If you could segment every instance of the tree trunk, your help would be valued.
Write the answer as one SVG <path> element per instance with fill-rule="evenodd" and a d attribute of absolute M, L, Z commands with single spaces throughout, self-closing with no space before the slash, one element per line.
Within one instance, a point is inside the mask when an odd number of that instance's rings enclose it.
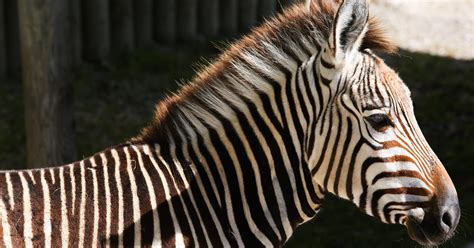
<path fill-rule="evenodd" d="M 5 30 L 5 19 L 6 19 L 4 15 L 4 0 L 0 0 L 0 80 L 4 79 L 6 76 L 6 49 Z"/>
<path fill-rule="evenodd" d="M 219 27 L 219 0 L 201 0 L 199 3 L 199 29 L 202 34 L 207 37 L 215 37 L 218 35 Z"/>
<path fill-rule="evenodd" d="M 134 26 L 136 43 L 137 47 L 145 47 L 150 45 L 153 41 L 153 30 L 152 26 L 153 22 L 153 4 L 152 0 L 134 0 Z"/>
<path fill-rule="evenodd" d="M 6 37 L 6 50 L 7 72 L 8 75 L 16 78 L 20 76 L 21 69 L 19 39 L 18 14 L 18 5 L 17 0 L 5 0 L 5 7 L 6 27 L 5 31 Z"/>
<path fill-rule="evenodd" d="M 237 35 L 238 31 L 238 11 L 239 1 L 237 0 L 221 0 L 219 4 L 220 14 L 220 33 L 228 37 L 233 37 Z"/>
<path fill-rule="evenodd" d="M 134 47 L 134 41 L 133 18 L 133 4 L 132 0 L 111 0 L 110 4 L 111 26 L 111 48 L 114 56 L 120 56 L 130 54 Z"/>
<path fill-rule="evenodd" d="M 73 129 L 71 72 L 70 68 L 71 62 L 70 55 L 72 51 L 70 37 L 71 25 L 69 1 L 45 0 L 18 0 L 21 42 L 21 58 L 23 69 L 22 77 L 24 92 L 25 120 L 27 143 L 27 164 L 29 168 L 45 166 L 59 165 L 73 161 L 75 157 L 75 141 Z"/>
<path fill-rule="evenodd" d="M 154 11 L 155 9 L 154 18 L 154 36 L 156 41 L 160 43 L 171 44 L 175 43 L 176 37 L 176 12 L 175 8 L 176 8 L 175 0 L 159 0 L 154 2 Z"/>
<path fill-rule="evenodd" d="M 197 40 L 197 0 L 177 0 L 177 33 L 178 39 L 187 41 L 192 40 Z"/>
<path fill-rule="evenodd" d="M 239 9 L 239 27 L 240 31 L 244 32 L 248 32 L 256 23 L 257 19 L 257 4 L 258 4 L 257 0 L 240 0 Z"/>
<path fill-rule="evenodd" d="M 72 44 L 72 51 L 71 58 L 73 66 L 79 66 L 82 62 L 82 39 L 81 10 L 81 0 L 68 0 L 71 1 L 70 7 L 71 19 L 71 32 L 70 32 Z"/>
<path fill-rule="evenodd" d="M 259 20 L 262 21 L 269 18 L 275 14 L 277 5 L 275 0 L 261 0 L 259 1 L 258 12 Z"/>
<path fill-rule="evenodd" d="M 82 8 L 83 40 L 83 48 L 84 58 L 87 60 L 103 63 L 107 58 L 110 52 L 109 13 L 109 0 L 82 0 Z"/>

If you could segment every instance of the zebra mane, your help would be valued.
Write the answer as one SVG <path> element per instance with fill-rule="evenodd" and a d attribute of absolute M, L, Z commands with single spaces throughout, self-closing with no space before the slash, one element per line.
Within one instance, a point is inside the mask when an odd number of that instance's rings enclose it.
<path fill-rule="evenodd" d="M 284 59 L 290 60 L 302 55 L 309 59 L 308 52 L 315 54 L 330 35 L 332 26 L 339 4 L 340 0 L 312 0 L 308 10 L 308 3 L 302 3 L 296 4 L 254 29 L 247 35 L 230 45 L 214 62 L 200 70 L 190 83 L 184 86 L 176 93 L 166 98 L 156 105 L 154 117 L 150 124 L 141 130 L 139 135 L 131 139 L 131 143 L 154 143 L 168 138 L 171 133 L 175 133 L 177 127 L 190 122 L 185 117 L 192 116 L 199 117 L 192 114 L 205 110 L 218 111 L 225 111 L 222 107 L 222 103 L 231 100 L 225 96 L 224 91 L 231 91 L 243 97 L 250 90 L 261 90 L 258 85 L 253 85 L 249 82 L 240 82 L 253 76 L 247 72 L 254 69 L 270 77 L 278 78 L 278 74 L 272 75 L 272 66 L 286 66 Z M 376 19 L 371 17 L 369 21 L 368 30 L 362 42 L 361 50 L 368 48 L 388 53 L 396 52 L 396 47 L 386 38 Z M 205 119 L 206 125 L 211 125 L 212 120 Z"/>

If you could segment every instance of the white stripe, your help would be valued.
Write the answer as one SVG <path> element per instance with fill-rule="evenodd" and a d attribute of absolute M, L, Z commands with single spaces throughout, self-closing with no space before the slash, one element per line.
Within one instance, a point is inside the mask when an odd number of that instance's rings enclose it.
<path fill-rule="evenodd" d="M 6 180 L 8 193 L 9 199 L 10 210 L 13 210 L 15 205 L 13 193 L 13 188 L 10 176 L 10 173 L 6 173 Z"/>
<path fill-rule="evenodd" d="M 74 168 L 74 164 L 71 164 L 70 167 L 71 186 L 72 204 L 72 215 L 76 214 L 75 213 L 75 209 L 76 191 L 75 179 Z"/>
<path fill-rule="evenodd" d="M 233 205 L 229 187 L 223 166 L 218 166 L 218 170 L 220 177 L 222 181 L 225 198 L 225 203 L 227 207 L 227 213 L 232 234 L 236 241 L 238 247 L 243 247 L 244 245 L 243 241 L 236 223 L 233 209 Z M 199 112 L 190 112 L 189 119 L 192 120 L 197 120 L 193 122 L 199 133 L 203 136 L 204 144 L 208 149 L 208 151 L 216 164 L 221 165 L 222 163 L 216 150 L 213 144 L 211 143 L 209 135 L 209 131 L 203 124 L 198 121 L 196 115 Z M 209 114 L 206 119 L 206 121 L 209 120 L 214 121 L 213 116 Z M 207 111 L 203 109 L 202 114 Z"/>
<path fill-rule="evenodd" d="M 49 169 L 50 175 L 52 179 L 52 184 L 55 184 L 55 178 L 54 169 L 50 168 L 52 169 Z"/>
<path fill-rule="evenodd" d="M 93 207 L 94 209 L 93 226 L 92 247 L 97 247 L 99 246 L 98 241 L 98 231 L 100 215 L 99 211 L 98 192 L 98 185 L 96 171 L 95 169 L 90 169 L 91 173 L 92 173 L 93 185 Z M 96 167 L 98 165 L 96 165 L 94 157 L 92 157 L 91 160 L 92 167 Z"/>
<path fill-rule="evenodd" d="M 32 247 L 32 240 L 33 236 L 32 229 L 32 215 L 31 208 L 30 195 L 28 183 L 24 177 L 23 172 L 20 172 L 19 175 L 22 187 L 23 195 L 23 210 L 24 228 L 23 232 L 24 234 L 23 236 L 26 248 L 27 247 Z"/>
<path fill-rule="evenodd" d="M 118 246 L 123 246 L 123 242 L 124 220 L 124 210 L 123 191 L 121 182 L 120 171 L 120 161 L 119 156 L 116 150 L 114 148 L 111 152 L 114 159 L 115 165 L 115 177 L 118 195 L 118 215 L 117 224 L 118 228 L 117 232 L 118 238 Z"/>
<path fill-rule="evenodd" d="M 179 175 L 177 175 L 173 170 L 172 172 L 171 168 L 175 168 L 177 170 L 182 166 L 179 161 L 178 161 L 172 156 L 175 154 L 171 151 L 175 149 L 175 145 L 174 140 L 170 137 L 169 136 L 170 142 L 170 148 L 172 159 L 171 164 L 166 163 L 166 161 L 162 158 L 164 157 L 158 157 L 165 166 L 171 178 L 173 185 L 177 192 L 178 197 L 182 205 L 186 219 L 190 228 L 191 232 L 191 234 L 194 244 L 195 247 L 199 247 L 199 243 L 193 223 L 189 214 L 188 208 L 188 204 L 185 203 L 181 194 L 182 192 L 176 182 Z M 175 165 L 172 167 L 170 166 Z M 182 180 L 184 181 L 183 177 Z"/>
<path fill-rule="evenodd" d="M 0 197 L 0 216 L 3 234 L 3 243 L 6 248 L 10 248 L 14 247 L 12 245 L 10 230 L 10 226 L 8 216 L 8 212 L 2 199 Z M 1 242 L 0 244 L 1 246 Z"/>
<path fill-rule="evenodd" d="M 166 179 L 163 174 L 156 161 L 152 152 L 148 150 L 149 151 L 145 151 L 145 152 L 149 157 L 151 161 L 159 175 L 162 183 L 166 199 L 168 201 L 170 206 L 169 209 L 171 215 L 174 228 L 175 238 L 175 246 L 178 247 L 185 247 L 184 240 L 180 227 L 175 214 L 173 205 L 171 201 L 171 197 L 169 188 L 168 187 Z M 160 149 L 158 145 L 156 145 L 155 148 L 157 155 L 158 157 L 159 155 L 159 149 Z"/>
<path fill-rule="evenodd" d="M 134 230 L 134 246 L 137 247 L 141 246 L 141 229 L 140 214 L 141 216 L 140 208 L 140 204 L 137 191 L 137 186 L 135 178 L 133 171 L 136 167 L 136 162 L 135 160 L 131 160 L 130 155 L 128 148 L 129 147 L 125 147 L 124 150 L 126 156 L 127 170 L 129 178 L 132 195 L 133 216 Z"/>
<path fill-rule="evenodd" d="M 51 222 L 51 207 L 49 191 L 49 187 L 45 179 L 45 170 L 41 170 L 40 175 L 41 173 L 41 181 L 43 193 L 44 209 L 44 216 L 43 229 L 45 240 L 44 248 L 45 247 L 51 247 L 51 235 L 52 231 Z"/>
<path fill-rule="evenodd" d="M 216 130 L 219 137 L 223 144 L 223 145 L 234 164 L 235 171 L 237 175 L 237 182 L 239 187 L 242 203 L 245 218 L 251 230 L 260 241 L 266 246 L 271 246 L 271 243 L 267 236 L 259 229 L 251 215 L 250 211 L 250 205 L 246 196 L 245 197 L 244 182 L 244 176 L 237 153 L 234 146 L 229 140 L 226 133 L 222 130 L 224 130 L 222 122 L 217 122 L 216 126 Z M 226 103 L 220 102 L 217 98 L 213 101 L 216 105 L 212 107 L 218 112 L 222 114 L 230 122 L 234 129 L 242 140 L 243 133 L 239 124 L 235 121 L 233 119 L 235 115 L 234 111 Z M 258 180 L 259 176 L 258 169 L 257 172 L 253 166 L 254 171 L 252 172 L 256 173 L 257 187 L 258 194 L 262 196 L 263 194 Z M 269 212 L 266 217 L 270 216 Z M 250 161 L 252 165 L 252 161 L 250 157 Z M 229 97 L 225 98 L 229 100 Z M 266 208 L 263 205 L 262 208 Z"/>
<path fill-rule="evenodd" d="M 101 157 L 103 170 L 104 180 L 105 190 L 106 210 L 106 219 L 105 217 L 106 223 L 106 232 L 105 241 L 106 239 L 105 247 L 111 246 L 110 245 L 110 239 L 111 219 L 111 208 L 110 189 L 109 180 L 107 160 L 104 153 L 99 154 Z"/>
<path fill-rule="evenodd" d="M 29 176 L 34 185 L 36 184 L 36 183 L 32 170 L 28 170 L 27 173 Z"/>
<path fill-rule="evenodd" d="M 255 177 L 257 189 L 258 199 L 264 213 L 265 217 L 275 233 L 278 237 L 278 239 L 281 239 L 281 236 L 273 218 L 271 214 L 265 198 L 265 194 L 263 191 L 263 185 L 261 179 L 260 171 L 253 151 L 252 150 L 249 142 L 245 136 L 244 132 L 238 122 L 233 125 L 235 131 L 239 137 L 243 144 L 245 152 L 248 156 Z M 247 107 L 244 103 L 238 96 L 231 92 L 219 92 L 222 94 L 227 94 L 226 99 L 232 103 L 238 110 L 244 114 L 247 120 L 254 131 L 254 133 L 257 137 L 257 142 L 261 144 L 263 148 L 268 147 L 266 143 L 262 143 L 260 131 L 255 123 L 253 118 L 249 112 Z M 273 171 L 272 165 L 272 161 L 269 160 L 270 171 Z M 267 155 L 267 152 L 263 152 Z"/>
<path fill-rule="evenodd" d="M 206 245 L 209 247 L 212 246 L 205 226 L 202 220 L 202 218 L 199 209 L 196 204 L 192 190 L 190 187 L 182 166 L 177 166 L 177 169 L 184 183 L 190 198 L 192 205 L 194 209 L 197 214 L 200 225 L 203 231 L 203 235 L 204 235 L 206 241 Z M 176 158 L 175 163 L 176 165 L 180 165 L 180 163 L 177 158 L 176 153 L 176 146 L 173 144 L 171 149 L 172 157 Z M 188 147 L 187 145 L 184 145 L 183 150 L 184 155 L 186 160 L 192 161 L 191 160 L 189 154 Z M 189 165 L 189 169 L 191 169 L 193 173 L 193 175 L 192 179 L 196 178 L 197 171 L 196 167 L 194 163 L 190 164 Z M 182 140 L 186 140 L 186 139 L 185 135 L 181 132 L 179 132 L 180 136 Z M 209 213 L 210 211 L 212 209 L 209 209 Z"/>
<path fill-rule="evenodd" d="M 67 217 L 68 212 L 66 194 L 64 178 L 64 167 L 60 167 L 60 172 L 59 176 L 60 181 L 60 185 L 61 211 L 61 241 L 62 247 L 68 247 L 69 239 L 69 230 L 68 215 Z"/>
<path fill-rule="evenodd" d="M 140 168 L 140 169 L 145 179 L 150 198 L 151 210 L 152 210 L 154 234 L 153 236 L 152 247 L 161 247 L 161 237 L 157 206 L 157 202 L 155 192 L 152 181 L 148 173 L 148 172 L 144 166 L 142 156 L 140 152 L 136 146 L 132 146 L 133 150 L 134 149 L 138 156 L 138 160 Z M 144 151 L 149 153 L 149 148 L 148 144 L 143 146 Z"/>
<path fill-rule="evenodd" d="M 227 136 L 223 130 L 225 129 L 221 126 L 222 127 L 218 129 L 217 133 L 227 152 L 234 164 L 235 171 L 237 175 L 237 182 L 239 187 L 242 203 L 244 215 L 250 229 L 258 240 L 266 247 L 271 247 L 272 245 L 270 241 L 266 235 L 259 229 L 251 215 L 250 205 L 249 204 L 246 195 L 245 197 L 244 182 L 244 176 L 238 156 L 233 144 L 229 141 Z M 239 128 L 241 127 L 236 125 L 238 124 L 233 123 L 234 130 L 238 133 L 242 131 Z M 228 111 L 233 111 L 229 109 Z"/>
<path fill-rule="evenodd" d="M 80 167 L 81 187 L 81 197 L 79 213 L 79 241 L 78 246 L 80 247 L 84 247 L 85 226 L 85 213 L 86 193 L 85 170 L 84 165 L 84 161 L 80 161 Z"/>
<path fill-rule="evenodd" d="M 212 188 L 212 192 L 209 192 L 212 194 L 213 191 L 215 197 L 216 197 L 218 203 L 218 207 L 222 207 L 222 202 L 216 184 L 215 179 L 211 171 L 208 163 L 204 157 L 202 157 L 201 153 L 203 153 L 199 150 L 198 143 L 198 139 L 194 130 L 193 131 L 190 124 L 188 124 L 183 127 L 191 137 L 190 140 L 193 147 L 193 150 L 197 152 L 198 154 L 199 158 L 199 163 L 201 163 L 201 167 L 205 170 L 205 173 L 209 179 Z M 187 116 L 187 118 L 191 121 L 189 122 L 194 122 L 196 121 L 194 117 L 195 116 Z M 205 191 L 209 191 L 209 189 Z M 196 175 L 198 175 L 197 172 Z"/>
<path fill-rule="evenodd" d="M 214 208 L 212 207 L 207 193 L 209 190 L 204 188 L 202 180 L 200 175 L 198 171 L 193 166 L 193 172 L 196 177 L 196 181 L 201 193 L 203 196 L 207 207 L 218 232 L 218 234 L 222 242 L 224 247 L 229 247 L 230 245 L 226 237 L 222 228 L 221 224 L 217 218 Z M 190 128 L 189 124 L 185 126 L 191 141 L 193 149 L 196 153 L 201 153 L 198 147 L 196 133 Z M 207 162 L 204 158 L 201 158 L 200 163 L 204 166 L 206 175 L 211 179 L 211 185 L 215 184 L 211 173 L 209 170 Z M 189 157 L 187 149 L 185 149 L 186 156 Z M 214 194 L 219 194 L 215 188 Z M 211 194 L 213 192 L 208 192 Z"/>
<path fill-rule="evenodd" d="M 283 223 L 284 228 L 286 237 L 288 237 L 293 233 L 291 225 L 289 221 L 288 215 L 281 188 L 278 178 L 276 176 L 275 171 L 273 168 L 271 171 L 271 175 L 274 180 L 275 193 L 277 197 L 279 205 L 280 213 L 280 217 Z M 252 99 L 257 108 L 257 110 L 260 116 L 266 124 L 280 147 L 280 151 L 284 151 L 287 149 L 281 147 L 283 142 L 281 139 L 281 136 L 276 129 L 273 123 L 269 118 L 264 110 L 263 103 L 259 97 L 257 95 Z M 258 132 L 256 132 L 258 140 L 263 144 L 263 148 L 268 146 L 264 137 L 259 138 Z M 269 160 L 269 164 L 273 165 L 274 163 L 272 155 L 269 153 L 267 156 Z M 237 82 L 236 79 L 231 79 L 234 84 Z M 254 120 L 249 115 L 249 122 Z M 252 122 L 252 125 L 256 125 L 254 122 Z M 211 144 L 207 147 L 212 147 Z M 264 151 L 267 153 L 270 151 Z"/>

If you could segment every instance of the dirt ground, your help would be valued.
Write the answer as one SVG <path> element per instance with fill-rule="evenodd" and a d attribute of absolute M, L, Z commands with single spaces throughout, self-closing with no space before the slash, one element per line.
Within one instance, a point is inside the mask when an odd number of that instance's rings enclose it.
<path fill-rule="evenodd" d="M 371 14 L 380 19 L 392 39 L 402 48 L 410 51 L 426 53 L 459 59 L 474 59 L 474 0 L 371 0 Z"/>

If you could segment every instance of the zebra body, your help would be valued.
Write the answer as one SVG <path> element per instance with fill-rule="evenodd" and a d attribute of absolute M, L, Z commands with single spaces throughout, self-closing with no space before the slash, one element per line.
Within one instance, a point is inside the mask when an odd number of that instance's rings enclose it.
<path fill-rule="evenodd" d="M 275 246 L 287 239 L 300 220 L 280 210 L 290 206 L 294 212 L 298 211 L 296 206 L 285 204 L 284 199 L 257 194 L 255 198 L 241 199 L 243 189 L 224 180 L 247 181 L 242 176 L 242 172 L 230 171 L 213 171 L 208 174 L 204 170 L 216 170 L 216 168 L 199 168 L 192 162 L 184 158 L 185 154 L 171 147 L 161 147 L 157 145 L 144 145 L 124 144 L 104 151 L 82 161 L 60 167 L 16 172 L 10 171 L 0 173 L 0 180 L 6 182 L 6 186 L 1 190 L 2 199 L 0 206 L 2 221 L 1 231 L 2 245 L 9 247 L 58 247 L 77 246 L 81 247 L 112 246 L 196 246 L 200 244 L 204 246 L 239 246 L 257 244 L 271 246 Z M 267 188 L 274 183 L 269 175 L 260 180 Z M 308 208 L 308 219 L 314 214 L 316 209 L 314 204 Z M 276 206 L 280 209 L 271 211 L 268 205 Z M 267 206 L 263 208 L 259 202 L 267 202 Z M 189 159 L 196 155 L 186 152 Z M 230 175 L 240 173 L 240 179 Z M 274 220 L 270 226 L 267 217 Z M 253 240 L 247 237 L 254 235 Z M 268 198 L 263 201 L 259 197 Z M 270 232 L 273 236 L 267 237 Z"/>
<path fill-rule="evenodd" d="M 452 234 L 459 218 L 456 192 L 445 170 L 424 139 L 414 117 L 408 90 L 395 73 L 367 48 L 392 48 L 369 20 L 366 3 L 348 0 L 338 4 L 327 1 L 296 5 L 232 46 L 218 61 L 199 74 L 190 85 L 158 105 L 153 123 L 137 137 L 122 145 L 108 149 L 89 158 L 69 165 L 49 169 L 0 172 L 0 244 L 7 247 L 108 246 L 195 246 L 240 247 L 281 246 L 291 235 L 298 225 L 310 219 L 318 212 L 324 196 L 328 192 L 351 201 L 363 211 L 387 223 L 406 225 L 412 238 L 423 244 L 439 244 Z"/>

